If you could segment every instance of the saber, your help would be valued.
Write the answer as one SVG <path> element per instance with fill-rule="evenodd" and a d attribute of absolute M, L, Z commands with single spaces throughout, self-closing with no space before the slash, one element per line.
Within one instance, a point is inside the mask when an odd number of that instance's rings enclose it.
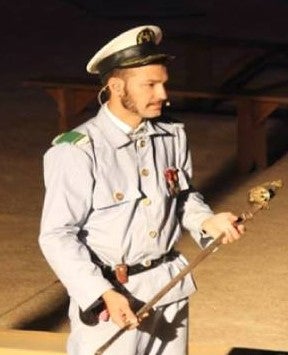
<path fill-rule="evenodd" d="M 180 281 L 198 265 L 203 260 L 222 244 L 222 240 L 224 236 L 223 232 L 211 243 L 197 255 L 195 259 L 186 266 L 168 283 L 149 301 L 140 308 L 136 313 L 138 320 L 141 321 L 157 302 L 165 295 Z M 253 219 L 254 215 L 261 210 L 269 208 L 268 204 L 271 198 L 275 197 L 276 190 L 283 186 L 282 180 L 275 180 L 277 181 L 267 182 L 248 191 L 248 201 L 253 205 L 250 211 L 241 213 L 235 223 L 236 224 L 244 223 L 248 220 Z M 94 355 L 101 355 L 124 333 L 130 328 L 131 324 L 129 323 L 121 328 L 96 351 Z"/>

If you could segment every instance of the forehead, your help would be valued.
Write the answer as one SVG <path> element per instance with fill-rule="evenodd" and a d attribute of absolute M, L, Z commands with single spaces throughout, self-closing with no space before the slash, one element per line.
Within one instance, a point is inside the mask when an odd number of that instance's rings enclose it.
<path fill-rule="evenodd" d="M 168 80 L 168 72 L 166 66 L 165 66 L 161 64 L 150 64 L 152 65 L 148 65 L 140 67 L 127 69 L 128 78 L 130 78 L 133 80 L 158 81 L 163 82 Z"/>

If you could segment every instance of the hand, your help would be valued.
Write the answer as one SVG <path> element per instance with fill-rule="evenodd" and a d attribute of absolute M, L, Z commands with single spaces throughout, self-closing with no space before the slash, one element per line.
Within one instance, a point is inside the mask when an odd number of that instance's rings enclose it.
<path fill-rule="evenodd" d="M 119 293 L 113 290 L 107 290 L 102 296 L 107 308 L 111 318 L 113 322 L 122 328 L 130 324 L 129 329 L 133 329 L 137 327 L 139 323 L 136 316 L 132 311 L 130 307 L 129 303 L 126 297 Z"/>
<path fill-rule="evenodd" d="M 207 219 L 202 223 L 202 228 L 210 235 L 214 238 L 219 237 L 223 232 L 224 236 L 221 243 L 225 244 L 230 243 L 240 238 L 240 237 L 245 231 L 244 225 L 236 223 L 238 217 L 229 212 L 225 212 L 221 213 L 218 213 Z"/>

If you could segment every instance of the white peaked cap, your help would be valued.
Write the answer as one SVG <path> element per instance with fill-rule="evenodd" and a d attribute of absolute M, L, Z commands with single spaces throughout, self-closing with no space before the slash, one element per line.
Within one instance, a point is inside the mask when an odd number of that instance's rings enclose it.
<path fill-rule="evenodd" d="M 142 66 L 157 62 L 165 62 L 173 57 L 164 53 L 159 48 L 159 44 L 162 39 L 162 31 L 158 26 L 150 25 L 143 25 L 129 30 L 119 35 L 109 42 L 94 55 L 88 63 L 86 68 L 89 73 L 95 74 L 99 74 L 102 76 L 116 68 L 125 68 Z"/>

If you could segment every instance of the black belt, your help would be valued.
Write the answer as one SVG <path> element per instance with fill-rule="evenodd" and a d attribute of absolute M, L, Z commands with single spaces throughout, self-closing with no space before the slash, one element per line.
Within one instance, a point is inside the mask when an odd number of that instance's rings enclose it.
<path fill-rule="evenodd" d="M 86 246 L 90 254 L 91 260 L 94 263 L 100 268 L 104 277 L 109 280 L 116 290 L 129 298 L 130 294 L 125 287 L 117 278 L 115 271 L 109 266 L 104 263 L 94 252 L 86 243 Z M 131 266 L 127 265 L 127 275 L 130 276 L 136 274 L 155 268 L 160 264 L 175 260 L 180 254 L 177 250 L 172 249 L 166 254 L 157 259 L 149 261 L 149 265 L 137 264 Z M 93 307 L 83 312 L 79 307 L 79 315 L 81 320 L 87 325 L 92 326 L 98 324 L 98 316 L 102 310 L 106 307 L 101 296 L 93 305 Z"/>
<path fill-rule="evenodd" d="M 161 264 L 164 263 L 175 260 L 180 254 L 179 252 L 173 249 L 171 249 L 168 253 L 161 256 L 160 258 L 152 260 L 149 260 L 149 264 L 145 265 L 141 264 L 142 263 L 131 265 L 127 265 L 127 273 L 129 276 L 137 274 L 155 268 Z M 92 262 L 94 263 L 101 268 L 104 277 L 107 277 L 109 280 L 111 277 L 115 278 L 115 273 L 113 269 L 109 266 L 104 263 L 90 248 L 88 248 L 91 258 Z"/>

